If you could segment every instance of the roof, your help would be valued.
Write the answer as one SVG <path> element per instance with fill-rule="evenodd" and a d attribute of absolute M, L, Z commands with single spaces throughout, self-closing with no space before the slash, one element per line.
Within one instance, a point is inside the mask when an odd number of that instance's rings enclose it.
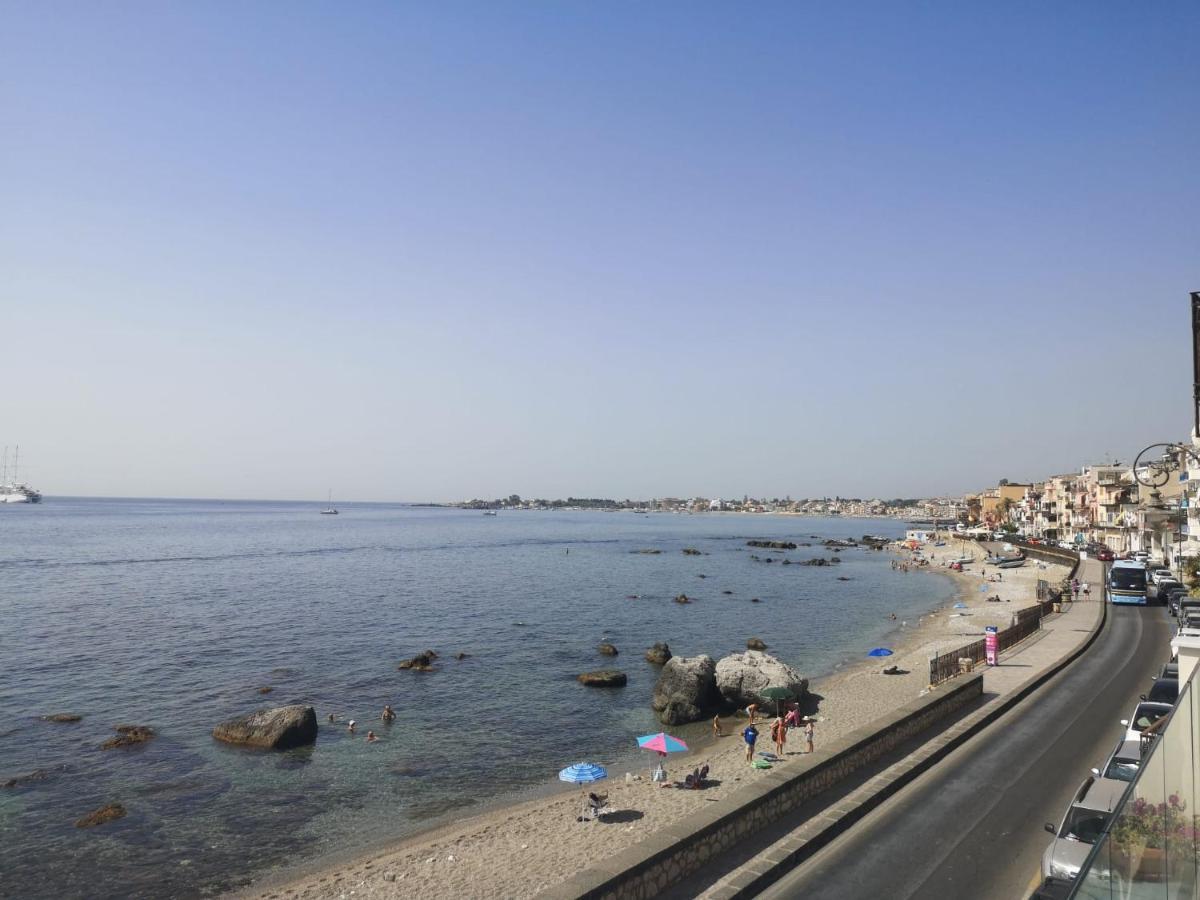
<path fill-rule="evenodd" d="M 1096 778 L 1082 799 L 1076 802 L 1074 806 L 1111 813 L 1116 807 L 1129 785 L 1127 782 L 1100 777 Z"/>
<path fill-rule="evenodd" d="M 1140 739 L 1126 739 L 1121 742 L 1112 754 L 1112 759 L 1129 760 L 1141 760 L 1141 743 Z"/>

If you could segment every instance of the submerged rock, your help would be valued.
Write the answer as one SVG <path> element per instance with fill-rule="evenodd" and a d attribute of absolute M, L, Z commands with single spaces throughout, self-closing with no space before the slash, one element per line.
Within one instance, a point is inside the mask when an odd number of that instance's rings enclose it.
<path fill-rule="evenodd" d="M 263 695 L 270 694 L 274 690 L 273 686 L 262 686 L 257 689 L 257 693 Z"/>
<path fill-rule="evenodd" d="M 787 687 L 798 699 L 807 692 L 808 681 L 795 669 L 775 657 L 756 650 L 748 650 L 742 653 L 732 654 L 721 659 L 715 666 L 715 681 L 722 698 L 728 703 L 738 707 L 743 707 L 751 703 L 764 703 L 769 701 L 761 693 L 769 687 Z"/>
<path fill-rule="evenodd" d="M 469 658 L 470 654 L 461 651 L 455 654 L 455 659 L 460 661 Z"/>
<path fill-rule="evenodd" d="M 661 549 L 638 549 L 638 550 L 629 551 L 634 554 L 651 555 L 657 555 L 662 553 Z"/>
<path fill-rule="evenodd" d="M 75 822 L 76 828 L 85 828 L 97 826 L 126 816 L 126 809 L 119 803 L 112 803 L 104 806 L 82 817 Z"/>
<path fill-rule="evenodd" d="M 702 555 L 700 550 L 693 548 L 685 548 L 681 551 L 684 555 L 697 556 Z"/>
<path fill-rule="evenodd" d="M 753 540 L 748 540 L 746 546 L 774 549 L 782 549 L 787 550 L 796 549 L 797 545 L 793 542 L 787 541 Z"/>
<path fill-rule="evenodd" d="M 51 777 L 51 771 L 39 768 L 28 773 L 9 778 L 0 782 L 0 788 L 9 789 L 35 782 L 47 780 Z"/>
<path fill-rule="evenodd" d="M 212 730 L 213 737 L 223 742 L 258 748 L 280 750 L 309 745 L 315 742 L 318 730 L 317 720 L 314 708 L 300 704 L 262 710 L 221 723 Z"/>
<path fill-rule="evenodd" d="M 673 657 L 668 644 L 664 642 L 656 642 L 653 646 L 645 651 L 645 657 L 648 662 L 658 665 L 664 665 Z"/>
<path fill-rule="evenodd" d="M 612 644 L 608 642 L 602 642 L 598 645 L 597 650 L 600 654 L 608 656 L 617 656 L 619 652 L 617 648 Z"/>
<path fill-rule="evenodd" d="M 57 713 L 40 717 L 45 721 L 57 723 L 76 723 L 82 721 L 82 716 L 77 714 L 67 713 Z"/>
<path fill-rule="evenodd" d="M 688 604 L 692 602 L 692 601 L 686 594 L 682 593 L 674 598 L 674 602 L 680 604 Z"/>
<path fill-rule="evenodd" d="M 120 725 L 115 727 L 119 736 L 110 739 L 101 744 L 101 749 L 110 749 L 141 744 L 150 741 L 156 734 L 153 729 L 147 726 L 133 725 Z"/>
<path fill-rule="evenodd" d="M 432 650 L 426 650 L 413 657 L 403 661 L 398 664 L 397 668 L 401 670 L 432 671 L 434 661 L 438 655 Z"/>
<path fill-rule="evenodd" d="M 577 680 L 586 686 L 599 687 L 624 687 L 628 681 L 625 673 L 615 670 L 598 670 L 577 675 Z"/>
<path fill-rule="evenodd" d="M 720 704 L 720 696 L 716 689 L 715 676 L 715 663 L 711 657 L 704 655 L 690 658 L 672 657 L 665 664 L 654 689 L 651 706 L 663 724 L 677 725 L 701 719 Z"/>

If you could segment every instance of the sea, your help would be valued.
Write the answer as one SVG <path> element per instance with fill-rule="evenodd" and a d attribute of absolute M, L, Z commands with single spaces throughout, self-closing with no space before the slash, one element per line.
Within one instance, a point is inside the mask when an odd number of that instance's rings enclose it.
<path fill-rule="evenodd" d="M 847 548 L 838 566 L 781 565 L 830 554 L 820 541 L 904 533 L 898 520 L 584 511 L 479 511 L 381 504 L 344 504 L 340 516 L 319 515 L 320 503 L 48 498 L 40 505 L 0 506 L 0 898 L 211 897 L 270 874 L 344 857 L 492 805 L 554 789 L 559 769 L 586 759 L 620 774 L 641 764 L 633 739 L 661 729 L 649 706 L 658 669 L 644 660 L 644 649 L 665 640 L 675 655 L 726 655 L 759 636 L 773 653 L 814 678 L 860 661 L 899 626 L 953 597 L 954 583 L 935 573 L 897 574 L 887 552 Z M 220 745 L 210 735 L 215 724 L 260 707 L 311 703 L 322 726 L 315 746 L 278 754 Z M 118 724 L 150 725 L 157 736 L 141 746 L 101 750 Z M 579 672 L 616 667 L 629 676 L 624 688 L 597 690 L 577 683 Z M 77 828 L 76 819 L 110 802 L 125 806 L 126 816 L 96 828 Z M 433 672 L 398 671 L 398 662 L 428 648 L 439 654 Z M 747 547 L 750 539 L 788 540 L 807 545 L 783 553 Z M 59 712 L 83 716 L 79 723 L 59 724 L 41 718 Z M 379 721 L 385 703 L 397 710 L 393 725 Z M 601 640 L 619 648 L 616 658 L 597 653 Z"/>

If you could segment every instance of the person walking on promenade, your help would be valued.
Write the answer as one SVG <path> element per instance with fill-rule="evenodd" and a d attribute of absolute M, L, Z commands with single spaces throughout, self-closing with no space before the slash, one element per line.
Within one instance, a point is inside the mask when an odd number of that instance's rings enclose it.
<path fill-rule="evenodd" d="M 1078 599 L 1080 588 L 1080 581 L 1076 578 L 1072 580 L 1071 585 L 1071 589 L 1073 596 L 1073 601 L 1078 601 Z"/>
<path fill-rule="evenodd" d="M 758 736 L 758 732 L 754 725 L 750 723 L 743 731 L 743 737 L 746 744 L 746 760 L 753 763 L 755 744 Z"/>
<path fill-rule="evenodd" d="M 775 747 L 775 754 L 781 758 L 784 754 L 784 750 L 787 738 L 787 726 L 782 717 L 777 716 L 771 726 L 771 732 Z"/>
<path fill-rule="evenodd" d="M 1090 600 L 1090 584 L 1086 582 L 1083 582 L 1081 587 L 1084 597 L 1085 601 Z"/>
<path fill-rule="evenodd" d="M 806 753 L 810 754 L 814 752 L 815 719 L 806 716 L 805 723 L 805 729 Z"/>

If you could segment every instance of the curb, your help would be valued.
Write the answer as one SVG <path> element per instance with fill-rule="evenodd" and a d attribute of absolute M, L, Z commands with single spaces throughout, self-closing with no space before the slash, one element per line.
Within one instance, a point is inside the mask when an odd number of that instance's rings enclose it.
<path fill-rule="evenodd" d="M 782 855 L 773 854 L 769 868 L 755 872 L 748 869 L 744 879 L 734 878 L 720 886 L 714 885 L 710 896 L 721 899 L 755 896 L 811 857 L 924 772 L 1011 709 L 1089 649 L 1107 624 L 1107 602 L 1100 600 L 1103 605 L 1100 619 L 1084 642 L 1066 655 L 1042 670 L 1023 687 L 943 733 L 944 740 L 912 765 L 902 770 L 893 780 L 882 784 L 871 794 L 851 805 L 835 818 L 827 816 L 819 817 L 829 823 L 799 844 L 795 849 Z M 914 760 L 915 753 L 906 759 Z"/>

